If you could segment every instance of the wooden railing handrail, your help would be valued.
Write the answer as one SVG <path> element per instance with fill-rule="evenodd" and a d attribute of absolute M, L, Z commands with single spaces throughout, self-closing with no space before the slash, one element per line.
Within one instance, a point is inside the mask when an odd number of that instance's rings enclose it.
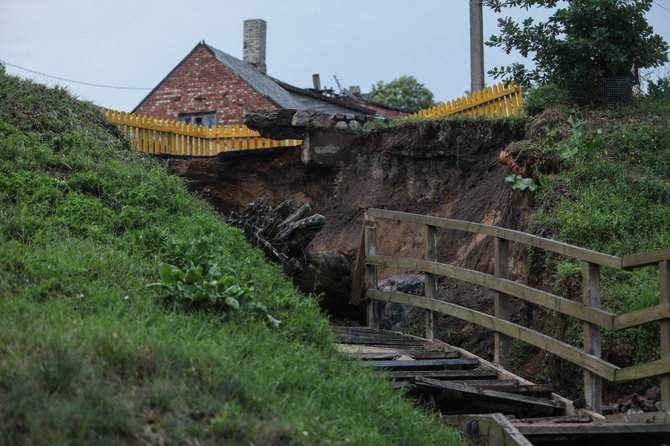
<path fill-rule="evenodd" d="M 601 409 L 601 377 L 610 381 L 621 382 L 661 375 L 661 404 L 664 409 L 670 409 L 670 249 L 617 257 L 515 230 L 454 219 L 379 209 L 368 209 L 365 213 L 364 229 L 366 250 L 359 249 L 366 259 L 357 259 L 356 275 L 362 274 L 361 265 L 365 264 L 368 271 L 368 289 L 365 296 L 368 301 L 368 320 L 370 324 L 376 323 L 375 306 L 371 303 L 379 300 L 413 305 L 426 310 L 426 333 L 429 338 L 437 329 L 435 314 L 440 313 L 456 317 L 490 329 L 495 332 L 496 361 L 503 365 L 509 361 L 509 340 L 515 338 L 536 346 L 576 364 L 585 370 L 584 384 L 587 407 L 597 411 Z M 581 260 L 583 264 L 583 304 L 510 280 L 507 271 L 509 242 L 517 242 Z M 659 305 L 620 315 L 601 310 L 600 266 L 606 266 L 621 270 L 654 265 L 659 265 Z M 601 329 L 620 330 L 657 321 L 661 321 L 661 359 L 623 369 L 601 359 Z M 438 262 L 436 228 L 459 230 L 494 237 L 494 253 L 495 275 Z M 510 321 L 509 295 L 583 321 L 584 329 L 584 346 L 583 350 Z M 378 255 L 375 223 L 379 218 L 424 225 L 426 233 L 426 260 L 421 259 Z M 439 275 L 481 286 L 496 292 L 494 316 L 451 303 L 436 300 L 436 279 Z M 377 289 L 377 268 L 381 266 L 423 272 L 426 276 L 426 297 L 394 292 L 387 292 Z M 359 292 L 352 287 L 352 302 Z M 358 277 L 354 283 L 362 284 Z"/>
<path fill-rule="evenodd" d="M 369 220 L 381 218 L 434 226 L 448 229 L 452 229 L 491 236 L 525 244 L 553 252 L 604 266 L 608 266 L 617 269 L 622 269 L 622 258 L 605 254 L 546 238 L 518 231 L 495 226 L 441 217 L 428 216 L 417 214 L 372 208 L 365 211 L 365 218 Z"/>

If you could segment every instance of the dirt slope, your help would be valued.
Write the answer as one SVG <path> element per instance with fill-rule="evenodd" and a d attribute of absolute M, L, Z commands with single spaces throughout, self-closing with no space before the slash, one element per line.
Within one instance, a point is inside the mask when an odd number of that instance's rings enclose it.
<path fill-rule="evenodd" d="M 174 172 L 186 178 L 190 187 L 212 203 L 224 215 L 241 208 L 254 199 L 262 197 L 273 207 L 288 198 L 297 206 L 308 202 L 315 211 L 326 216 L 326 226 L 313 242 L 313 251 L 340 250 L 353 260 L 361 235 L 364 209 L 372 207 L 453 218 L 524 230 L 533 208 L 533 194 L 512 189 L 503 180 L 510 172 L 497 161 L 499 152 L 524 136 L 524 123 L 520 121 L 457 121 L 413 122 L 389 129 L 381 129 L 361 135 L 356 141 L 352 161 L 343 167 L 326 167 L 302 164 L 299 149 L 283 149 L 264 152 L 251 152 L 211 159 L 171 159 L 168 164 Z M 493 273 L 493 244 L 488 238 L 455 231 L 438 230 L 439 261 Z M 381 222 L 378 232 L 378 250 L 380 254 L 424 257 L 423 228 L 392 222 Z M 443 325 L 445 339 L 488 358 L 492 353 L 492 335 L 486 330 L 448 318 Z M 478 310 L 491 312 L 493 304 L 492 293 L 483 293 L 475 287 L 444 280 L 440 285 L 441 298 L 466 305 Z M 512 246 L 510 269 L 513 278 L 523 274 L 523 258 L 518 247 Z M 527 321 L 534 318 L 533 310 L 525 306 L 514 312 Z M 382 278 L 399 272 L 387 269 L 379 272 Z"/>

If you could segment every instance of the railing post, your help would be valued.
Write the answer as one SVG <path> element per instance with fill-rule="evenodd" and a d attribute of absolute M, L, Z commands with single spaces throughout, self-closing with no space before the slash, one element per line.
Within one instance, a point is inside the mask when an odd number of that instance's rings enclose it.
<path fill-rule="evenodd" d="M 367 319 L 367 327 L 379 328 L 379 302 L 374 299 L 367 299 L 366 307 Z M 375 256 L 376 254 L 376 227 L 367 226 L 365 229 L 366 257 Z M 378 289 L 377 266 L 375 265 L 367 265 L 368 277 L 368 287 L 371 289 Z"/>
<path fill-rule="evenodd" d="M 593 308 L 600 309 L 601 298 L 600 279 L 600 265 L 584 261 L 583 264 L 583 303 Z M 602 413 L 602 378 L 596 374 L 584 369 L 584 391 L 586 408 L 598 413 Z M 584 351 L 599 358 L 601 357 L 601 330 L 600 326 L 583 321 Z"/>
<path fill-rule="evenodd" d="M 497 278 L 509 279 L 509 240 L 496 237 L 494 241 L 494 273 Z M 495 360 L 499 365 L 505 369 L 510 369 L 510 337 L 506 335 L 496 332 L 494 337 L 495 347 L 494 345 Z M 511 316 L 510 305 L 510 300 L 508 295 L 497 291 L 495 295 L 494 307 L 495 317 L 504 320 L 509 321 Z"/>
<path fill-rule="evenodd" d="M 438 258 L 437 247 L 437 228 L 432 225 L 425 225 L 426 249 L 426 261 L 437 262 Z M 426 310 L 425 315 L 425 338 L 432 341 L 438 334 L 439 326 L 438 319 L 439 313 L 430 310 Z M 438 299 L 438 278 L 435 274 L 426 273 L 425 278 L 425 296 L 432 299 Z"/>
<path fill-rule="evenodd" d="M 664 260 L 659 263 L 660 295 L 660 304 L 666 303 L 670 303 L 670 261 Z M 660 327 L 660 355 L 662 360 L 666 360 L 670 359 L 670 319 L 661 320 Z M 670 374 L 661 375 L 661 408 L 666 411 L 670 411 Z"/>

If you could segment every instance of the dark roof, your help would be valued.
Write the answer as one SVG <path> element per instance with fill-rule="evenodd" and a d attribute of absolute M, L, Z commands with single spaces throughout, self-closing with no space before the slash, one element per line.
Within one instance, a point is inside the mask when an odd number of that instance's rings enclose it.
<path fill-rule="evenodd" d="M 334 104 L 360 113 L 364 113 L 367 115 L 374 115 L 378 113 L 375 110 L 364 107 L 356 103 L 345 101 L 339 99 L 326 96 L 316 91 L 309 89 L 304 89 L 276 80 L 279 85 L 290 92 L 292 92 L 311 97 L 318 100 Z"/>
<path fill-rule="evenodd" d="M 254 65 L 234 57 L 209 45 L 203 43 L 206 48 L 223 64 L 235 74 L 250 85 L 254 89 L 265 97 L 269 99 L 281 108 L 296 109 L 300 108 L 300 104 L 283 88 L 274 79 L 258 70 Z"/>
<path fill-rule="evenodd" d="M 249 63 L 245 62 L 219 50 L 203 42 L 197 44 L 189 54 L 180 61 L 157 85 L 132 111 L 133 112 L 139 108 L 145 100 L 151 96 L 166 80 L 175 71 L 201 46 L 208 50 L 213 56 L 236 75 L 243 80 L 259 93 L 281 108 L 299 109 L 300 105 L 296 100 L 271 77 L 259 71 L 256 67 Z"/>

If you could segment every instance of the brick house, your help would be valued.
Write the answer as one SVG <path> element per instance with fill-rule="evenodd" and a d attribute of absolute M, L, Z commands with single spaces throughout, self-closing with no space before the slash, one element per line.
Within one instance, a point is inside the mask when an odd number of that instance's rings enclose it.
<path fill-rule="evenodd" d="M 244 44 L 243 61 L 215 48 L 202 41 L 134 108 L 133 113 L 197 124 L 212 125 L 242 124 L 244 109 L 278 109 L 283 108 L 321 111 L 329 113 L 346 113 L 362 115 L 381 115 L 377 109 L 343 97 L 327 96 L 318 89 L 302 89 L 279 81 L 266 74 L 265 51 L 266 22 L 258 19 L 244 21 Z"/>

